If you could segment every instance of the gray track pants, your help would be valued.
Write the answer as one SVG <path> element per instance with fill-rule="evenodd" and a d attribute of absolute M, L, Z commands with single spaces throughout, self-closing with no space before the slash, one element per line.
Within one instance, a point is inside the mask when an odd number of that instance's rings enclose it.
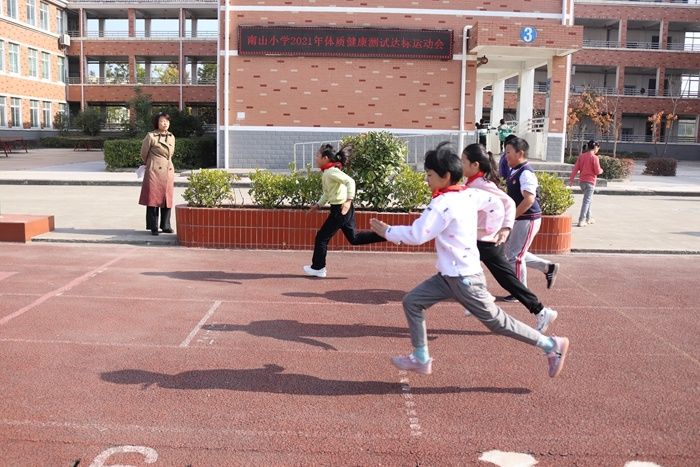
<path fill-rule="evenodd" d="M 487 290 L 484 275 L 480 273 L 475 275 L 460 277 L 451 277 L 438 274 L 428 279 L 413 289 L 404 297 L 403 302 L 404 311 L 409 325 L 412 345 L 416 347 L 425 346 L 427 342 L 427 334 L 425 320 L 425 310 L 437 302 L 454 299 L 467 309 L 491 331 L 535 346 L 543 334 L 525 324 L 513 318 L 494 304 L 494 298 Z"/>

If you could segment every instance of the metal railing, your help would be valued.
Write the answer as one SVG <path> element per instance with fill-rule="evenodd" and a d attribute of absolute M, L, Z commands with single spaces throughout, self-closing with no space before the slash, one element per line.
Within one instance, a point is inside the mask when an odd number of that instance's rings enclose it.
<path fill-rule="evenodd" d="M 609 41 L 601 40 L 583 39 L 583 47 L 596 48 L 619 48 L 620 46 L 619 41 Z"/>
<path fill-rule="evenodd" d="M 142 31 L 137 31 L 134 35 L 130 36 L 128 31 L 88 31 L 83 37 L 78 30 L 71 30 L 66 33 L 72 38 L 101 39 L 113 39 L 118 40 L 125 39 L 148 40 L 158 40 L 178 38 L 191 40 L 195 39 L 214 40 L 218 37 L 217 31 L 203 31 L 195 33 L 187 32 L 181 37 L 178 31 L 154 31 L 148 34 Z"/>

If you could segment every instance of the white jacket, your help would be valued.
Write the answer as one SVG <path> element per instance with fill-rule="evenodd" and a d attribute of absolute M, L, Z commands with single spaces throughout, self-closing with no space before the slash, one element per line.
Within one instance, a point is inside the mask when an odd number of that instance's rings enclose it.
<path fill-rule="evenodd" d="M 437 258 L 436 267 L 441 274 L 452 277 L 474 275 L 482 272 L 479 253 L 476 245 L 477 235 L 477 212 L 482 211 L 487 214 L 484 223 L 485 232 L 492 234 L 498 231 L 503 223 L 503 204 L 500 199 L 482 190 L 468 189 L 462 191 L 445 193 L 433 199 L 418 219 L 409 226 L 390 226 L 385 233 L 388 241 L 417 245 L 435 239 Z"/>
<path fill-rule="evenodd" d="M 494 183 L 480 176 L 467 185 L 468 187 L 483 190 L 497 197 L 503 204 L 504 211 L 503 222 L 499 229 L 504 228 L 508 228 L 512 230 L 514 224 L 516 207 L 512 198 Z M 490 242 L 495 242 L 494 233 L 488 233 L 486 225 L 488 220 L 485 212 L 478 212 L 477 238 L 479 241 Z"/>

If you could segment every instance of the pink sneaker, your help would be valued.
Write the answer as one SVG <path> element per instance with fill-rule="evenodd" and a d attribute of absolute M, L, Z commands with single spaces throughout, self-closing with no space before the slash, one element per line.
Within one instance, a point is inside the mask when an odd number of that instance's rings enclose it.
<path fill-rule="evenodd" d="M 423 364 L 418 361 L 413 355 L 412 353 L 407 356 L 402 356 L 392 357 L 391 361 L 394 366 L 402 370 L 413 371 L 424 375 L 428 375 L 432 373 L 432 363 L 433 359 L 429 358 L 427 362 Z"/>
<path fill-rule="evenodd" d="M 552 337 L 556 344 L 556 347 L 550 352 L 546 354 L 548 361 L 548 370 L 549 376 L 553 378 L 559 375 L 563 367 L 569 347 L 569 339 L 565 337 Z"/>

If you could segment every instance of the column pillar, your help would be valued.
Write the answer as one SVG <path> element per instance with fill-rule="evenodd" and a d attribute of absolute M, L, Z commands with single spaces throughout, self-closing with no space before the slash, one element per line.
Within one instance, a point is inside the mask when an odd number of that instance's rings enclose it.
<path fill-rule="evenodd" d="M 492 86 L 491 109 L 491 122 L 492 126 L 497 125 L 500 120 L 504 118 L 504 104 L 505 84 L 505 80 L 501 79 L 494 82 Z"/>
<path fill-rule="evenodd" d="M 519 75 L 519 90 L 517 114 L 517 118 L 520 132 L 527 127 L 527 122 L 532 119 L 534 107 L 534 81 L 535 69 L 530 69 L 528 70 L 523 70 Z"/>

